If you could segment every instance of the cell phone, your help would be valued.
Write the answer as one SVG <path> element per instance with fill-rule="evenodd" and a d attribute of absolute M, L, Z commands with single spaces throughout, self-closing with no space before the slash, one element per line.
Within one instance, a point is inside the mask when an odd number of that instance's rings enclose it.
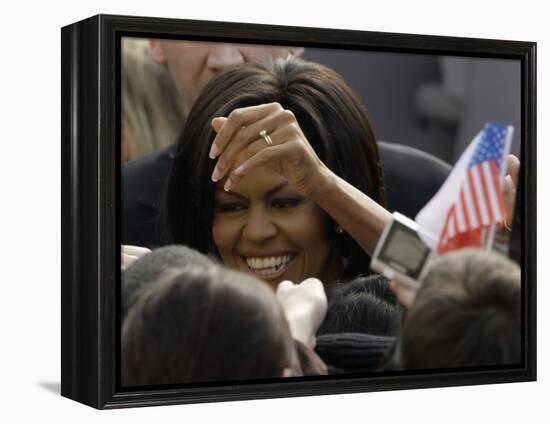
<path fill-rule="evenodd" d="M 383 275 L 387 278 L 398 282 L 416 289 L 420 286 L 420 282 L 428 269 L 430 263 L 436 256 L 428 246 L 422 241 L 418 235 L 418 225 L 412 220 L 397 212 L 393 212 L 393 218 L 386 226 L 378 242 L 371 260 L 371 269 Z"/>

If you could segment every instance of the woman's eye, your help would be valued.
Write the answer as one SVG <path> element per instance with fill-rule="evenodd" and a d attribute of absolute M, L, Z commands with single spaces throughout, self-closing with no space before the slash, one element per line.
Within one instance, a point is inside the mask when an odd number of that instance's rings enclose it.
<path fill-rule="evenodd" d="M 217 208 L 222 212 L 235 212 L 240 211 L 246 208 L 244 204 L 236 202 L 228 202 L 226 203 L 218 203 Z"/>
<path fill-rule="evenodd" d="M 301 201 L 301 199 L 295 198 L 279 198 L 271 201 L 271 207 L 276 208 L 287 208 L 297 206 Z"/>

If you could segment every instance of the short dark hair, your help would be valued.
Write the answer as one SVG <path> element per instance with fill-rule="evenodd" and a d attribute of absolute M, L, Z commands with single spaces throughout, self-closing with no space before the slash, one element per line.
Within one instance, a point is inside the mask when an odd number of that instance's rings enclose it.
<path fill-rule="evenodd" d="M 478 249 L 466 249 L 443 255 L 427 274 L 412 306 L 407 312 L 403 325 L 402 332 L 401 354 L 404 368 L 454 368 L 472 366 L 515 364 L 520 362 L 521 354 L 521 292 L 520 269 L 514 262 L 498 254 Z"/>
<path fill-rule="evenodd" d="M 167 268 L 180 267 L 188 265 L 208 265 L 212 263 L 208 257 L 195 250 L 182 245 L 170 245 L 155 249 L 139 258 L 121 273 L 122 313 L 122 319 L 124 319 L 130 307 L 136 302 L 140 289 L 158 279 Z"/>
<path fill-rule="evenodd" d="M 328 292 L 328 308 L 326 317 L 317 334 L 356 333 L 362 333 L 381 336 L 395 336 L 399 329 L 399 323 L 401 315 L 401 310 L 397 305 L 395 297 L 389 286 L 389 282 L 385 277 L 378 275 L 374 275 L 366 277 L 359 277 L 345 284 L 340 284 L 330 288 Z"/>
<path fill-rule="evenodd" d="M 129 311 L 122 330 L 122 382 L 124 386 L 135 386 L 242 380 L 281 377 L 285 368 L 299 369 L 294 345 L 284 313 L 271 289 L 265 283 L 243 273 L 232 271 L 216 265 L 202 266 L 191 265 L 183 268 L 168 268 L 159 280 L 143 288 L 137 301 Z"/>
<path fill-rule="evenodd" d="M 191 110 L 179 140 L 167 187 L 164 213 L 167 226 L 167 234 L 173 242 L 186 244 L 204 252 L 217 252 L 212 235 L 215 185 L 209 180 L 216 162 L 207 156 L 215 134 L 210 124 L 213 117 L 228 116 L 234 109 L 267 103 L 277 102 L 284 108 L 293 112 L 302 130 L 320 159 L 336 174 L 380 204 L 385 206 L 385 196 L 378 148 L 366 110 L 361 102 L 339 74 L 322 65 L 293 58 L 275 60 L 270 68 L 266 69 L 256 65 L 242 66 L 225 72 L 210 81 L 204 89 Z M 370 274 L 370 258 L 351 236 L 344 234 L 329 242 L 337 243 L 342 256 L 342 279 L 348 279 L 359 274 Z"/>

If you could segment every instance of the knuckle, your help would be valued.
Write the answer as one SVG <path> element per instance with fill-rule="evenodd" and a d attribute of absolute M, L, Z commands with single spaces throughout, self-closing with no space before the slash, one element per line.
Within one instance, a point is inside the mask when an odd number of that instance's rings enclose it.
<path fill-rule="evenodd" d="M 244 113 L 242 109 L 235 109 L 229 114 L 228 119 L 235 122 L 239 122 L 241 121 L 243 117 L 243 113 Z"/>
<path fill-rule="evenodd" d="M 292 111 L 288 109 L 284 109 L 282 112 L 282 113 L 286 120 L 290 121 L 294 121 L 295 119 L 295 115 Z"/>
<path fill-rule="evenodd" d="M 296 133 L 301 132 L 301 129 L 299 125 L 295 119 L 293 119 L 289 124 L 288 126 L 292 133 Z"/>

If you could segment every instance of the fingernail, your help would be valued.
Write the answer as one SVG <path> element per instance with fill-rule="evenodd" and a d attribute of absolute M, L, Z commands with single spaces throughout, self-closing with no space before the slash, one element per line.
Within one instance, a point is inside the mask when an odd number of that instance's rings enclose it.
<path fill-rule="evenodd" d="M 228 179 L 225 184 L 224 187 L 224 189 L 226 192 L 231 190 L 232 188 L 232 184 L 230 179 Z"/>
<path fill-rule="evenodd" d="M 212 174 L 212 176 L 211 178 L 213 182 L 217 182 L 220 178 L 220 172 L 217 165 L 216 165 Z"/>
<path fill-rule="evenodd" d="M 239 167 L 235 169 L 234 173 L 235 175 L 239 175 L 240 176 L 244 171 L 244 166 L 242 165 L 240 166 Z"/>
<path fill-rule="evenodd" d="M 216 143 L 213 143 L 211 147 L 211 149 L 209 153 L 209 157 L 212 159 L 213 159 L 218 155 L 219 151 L 217 146 Z"/>

